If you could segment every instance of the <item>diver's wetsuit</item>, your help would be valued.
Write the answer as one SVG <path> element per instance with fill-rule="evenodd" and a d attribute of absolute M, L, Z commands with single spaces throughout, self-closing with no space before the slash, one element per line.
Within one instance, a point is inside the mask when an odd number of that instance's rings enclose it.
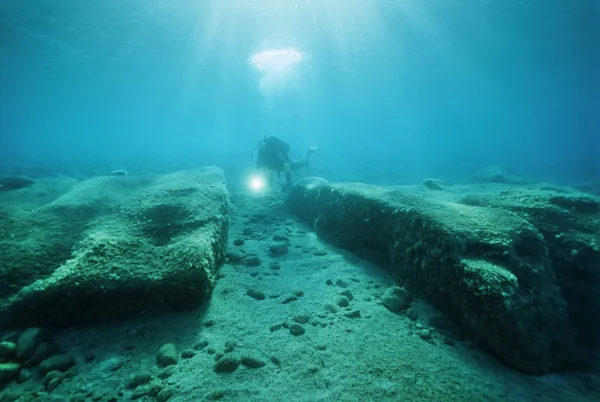
<path fill-rule="evenodd" d="M 307 165 L 307 160 L 303 159 L 299 161 L 294 161 L 289 158 L 290 145 L 277 137 L 269 136 L 266 137 L 259 143 L 257 153 L 256 169 L 267 169 L 278 173 L 285 172 L 287 186 L 291 186 L 291 171 L 295 170 Z"/>

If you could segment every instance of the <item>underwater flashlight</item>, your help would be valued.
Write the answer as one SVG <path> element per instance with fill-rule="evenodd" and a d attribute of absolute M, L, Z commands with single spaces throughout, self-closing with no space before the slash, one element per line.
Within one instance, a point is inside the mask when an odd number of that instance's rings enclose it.
<path fill-rule="evenodd" d="M 260 176 L 252 176 L 249 181 L 249 186 L 251 190 L 257 192 L 263 190 L 265 187 L 266 183 L 264 178 Z"/>

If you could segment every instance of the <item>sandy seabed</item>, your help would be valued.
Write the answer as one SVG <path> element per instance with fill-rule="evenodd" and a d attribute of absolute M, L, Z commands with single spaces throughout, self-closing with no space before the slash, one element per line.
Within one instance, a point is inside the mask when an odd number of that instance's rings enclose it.
<path fill-rule="evenodd" d="M 438 313 L 423 301 L 414 300 L 411 307 L 419 315 L 416 319 L 391 312 L 381 304 L 381 294 L 395 283 L 387 272 L 370 263 L 320 240 L 312 230 L 287 212 L 278 196 L 252 196 L 242 191 L 231 191 L 232 211 L 228 249 L 258 256 L 257 266 L 228 262 L 220 268 L 212 297 L 207 303 L 192 311 L 157 315 L 145 314 L 122 323 L 66 329 L 54 334 L 54 340 L 68 353 L 75 356 L 77 362 L 72 372 L 51 392 L 44 391 L 44 384 L 34 378 L 21 384 L 13 383 L 1 392 L 0 401 L 17 394 L 24 400 L 72 401 L 162 400 L 179 401 L 221 400 L 226 401 L 594 401 L 600 400 L 600 382 L 598 374 L 582 373 L 530 376 L 514 371 L 466 340 L 452 339 L 432 325 L 429 318 Z M 166 369 L 158 364 L 157 353 L 164 343 L 172 343 L 183 353 L 179 361 Z M 274 255 L 268 251 L 274 232 L 282 230 L 289 235 L 287 254 Z M 136 378 L 160 379 L 162 391 L 157 394 L 141 392 L 131 383 Z M 242 364 L 224 372 L 218 372 L 216 360 L 223 355 L 236 357 Z M 340 298 L 349 300 L 348 306 L 340 306 Z M 423 330 L 428 330 L 429 336 L 423 337 Z"/>

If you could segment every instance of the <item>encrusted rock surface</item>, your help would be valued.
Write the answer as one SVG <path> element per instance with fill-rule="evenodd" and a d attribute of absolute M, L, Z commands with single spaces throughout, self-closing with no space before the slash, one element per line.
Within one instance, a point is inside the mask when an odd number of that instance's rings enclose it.
<path fill-rule="evenodd" d="M 321 237 L 338 246 L 346 248 L 387 268 L 415 294 L 425 298 L 452 317 L 460 326 L 511 366 L 526 372 L 539 373 L 570 367 L 580 356 L 581 349 L 573 335 L 582 324 L 568 307 L 575 297 L 566 295 L 579 271 L 584 271 L 598 280 L 598 199 L 577 194 L 538 197 L 545 193 L 539 188 L 521 188 L 519 193 L 511 195 L 494 188 L 477 189 L 477 196 L 468 197 L 465 190 L 457 189 L 455 194 L 431 196 L 410 188 L 384 188 L 355 183 L 333 184 L 320 179 L 310 178 L 297 183 L 291 190 L 288 201 L 291 210 L 314 228 Z M 556 239 L 559 217 L 563 217 L 560 234 L 581 241 L 570 260 Z M 595 287 L 588 284 L 584 298 L 599 300 Z M 557 218 L 549 222 L 548 215 L 536 216 L 536 212 L 546 211 Z M 548 203 L 555 205 L 558 210 L 546 209 Z M 576 213 L 586 215 L 575 220 Z M 575 280 L 580 289 L 584 284 Z M 582 252 L 586 257 L 576 258 Z"/>
<path fill-rule="evenodd" d="M 193 307 L 210 295 L 215 281 L 215 271 L 224 260 L 229 218 L 229 202 L 222 169 L 214 167 L 183 171 L 161 176 L 107 176 L 74 183 L 57 197 L 24 213 L 18 208 L 6 207 L 0 220 L 0 248 L 4 251 L 0 264 L 0 282 L 4 288 L 0 302 L 0 324 L 5 327 L 33 325 L 55 326 L 101 322 L 124 318 L 142 312 Z M 17 219 L 20 225 L 12 225 Z"/>

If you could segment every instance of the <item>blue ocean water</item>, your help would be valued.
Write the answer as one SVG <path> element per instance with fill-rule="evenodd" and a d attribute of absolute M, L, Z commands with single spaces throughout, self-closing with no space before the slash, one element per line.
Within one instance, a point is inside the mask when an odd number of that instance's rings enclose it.
<path fill-rule="evenodd" d="M 251 166 L 250 152 L 262 135 L 275 135 L 289 142 L 294 153 L 301 154 L 306 147 L 318 142 L 321 150 L 313 165 L 319 173 L 333 178 L 408 180 L 434 175 L 443 179 L 460 175 L 461 169 L 487 165 L 501 165 L 521 174 L 559 180 L 588 180 L 599 178 L 598 72 L 599 4 L 596 0 L 475 1 L 413 0 L 206 0 L 116 1 L 4 0 L 0 5 L 0 165 L 5 169 L 18 165 L 44 165 L 46 169 L 78 170 L 84 166 L 168 169 L 175 161 L 192 165 Z M 279 71 L 260 70 L 251 61 L 252 54 L 283 49 L 299 53 L 301 58 Z"/>

